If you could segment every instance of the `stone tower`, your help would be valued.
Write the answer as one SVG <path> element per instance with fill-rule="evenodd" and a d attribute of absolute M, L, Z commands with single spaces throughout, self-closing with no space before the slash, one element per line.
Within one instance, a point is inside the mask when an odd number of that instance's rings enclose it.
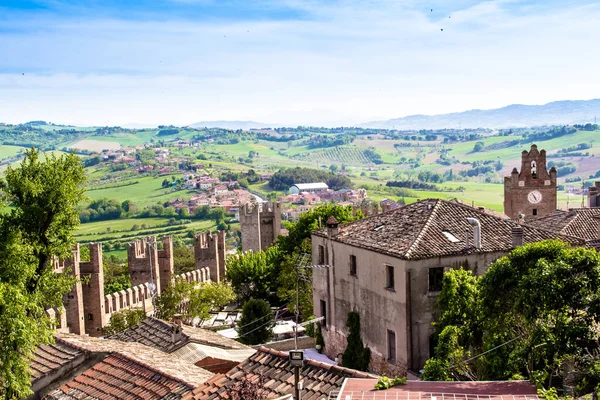
<path fill-rule="evenodd" d="M 160 286 L 161 290 L 165 290 L 170 284 L 173 278 L 174 272 L 173 244 L 172 236 L 164 236 L 162 240 L 163 240 L 163 249 L 158 251 L 159 274 L 160 278 Z"/>
<path fill-rule="evenodd" d="M 515 220 L 519 219 L 521 214 L 527 219 L 533 218 L 537 216 L 544 216 L 554 212 L 557 208 L 557 171 L 553 166 L 548 173 L 546 162 L 546 154 L 545 150 L 538 151 L 537 147 L 534 143 L 529 152 L 525 150 L 522 153 L 522 159 L 521 170 L 513 169 L 510 177 L 505 177 L 504 182 L 504 213 L 510 218 Z"/>
<path fill-rule="evenodd" d="M 256 251 L 264 250 L 271 246 L 281 231 L 281 207 L 279 203 L 268 202 L 254 206 L 247 204 L 242 205 L 240 209 L 240 220 L 242 239 L 242 250 L 245 251 L 251 250 Z"/>
<path fill-rule="evenodd" d="M 82 279 L 86 279 L 87 283 L 82 286 L 83 304 L 85 323 L 85 333 L 91 336 L 102 336 L 102 329 L 106 324 L 104 320 L 105 316 L 104 279 L 103 273 L 102 252 L 102 247 L 101 243 L 89 243 L 90 257 L 90 262 L 79 262 Z"/>
<path fill-rule="evenodd" d="M 195 264 L 197 270 L 208 267 L 210 272 L 210 279 L 215 282 L 219 282 L 225 278 L 226 269 L 225 260 L 226 262 L 225 245 L 225 231 L 220 231 L 213 234 L 207 231 L 199 234 L 194 237 L 194 242 Z"/>
<path fill-rule="evenodd" d="M 595 184 L 588 189 L 588 206 L 591 207 L 600 207 L 600 181 L 596 181 Z"/>
<path fill-rule="evenodd" d="M 132 287 L 140 285 L 148 282 L 154 285 L 156 294 L 161 293 L 160 270 L 157 244 L 155 237 L 148 237 L 128 244 L 127 254 L 128 256 L 128 266 L 130 277 Z"/>
<path fill-rule="evenodd" d="M 80 255 L 79 244 L 76 244 L 73 253 L 73 258 L 64 261 L 64 267 L 70 267 L 72 270 L 72 274 L 78 279 L 70 293 L 66 294 L 63 299 L 63 301 L 66 312 L 67 325 L 70 333 L 81 335 L 85 335 L 85 318 L 83 302 L 83 297 L 80 266 Z"/>

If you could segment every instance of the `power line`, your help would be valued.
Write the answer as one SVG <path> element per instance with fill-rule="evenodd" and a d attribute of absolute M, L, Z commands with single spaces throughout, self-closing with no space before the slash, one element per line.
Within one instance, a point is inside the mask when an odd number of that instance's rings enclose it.
<path fill-rule="evenodd" d="M 477 355 L 466 360 L 461 361 L 457 364 L 451 366 L 450 368 L 453 368 L 464 363 L 471 361 L 486 354 L 506 345 L 524 336 L 524 334 L 522 334 L 512 339 L 493 348 Z"/>

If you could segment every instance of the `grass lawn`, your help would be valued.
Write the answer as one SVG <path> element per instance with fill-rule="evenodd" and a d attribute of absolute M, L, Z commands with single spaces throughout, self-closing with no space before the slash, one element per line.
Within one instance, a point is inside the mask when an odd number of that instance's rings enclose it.
<path fill-rule="evenodd" d="M 19 146 L 4 145 L 0 145 L 0 159 L 2 159 L 14 156 L 20 153 L 25 153 L 23 152 L 27 149 L 25 147 Z"/>
<path fill-rule="evenodd" d="M 154 218 L 139 218 L 123 219 L 104 221 L 91 222 L 79 225 L 76 235 L 80 236 L 95 233 L 106 233 L 108 227 L 113 231 L 120 231 L 125 230 L 129 231 L 134 225 L 140 226 L 145 223 L 148 228 L 163 226 L 167 226 L 169 219 L 156 217 Z"/>

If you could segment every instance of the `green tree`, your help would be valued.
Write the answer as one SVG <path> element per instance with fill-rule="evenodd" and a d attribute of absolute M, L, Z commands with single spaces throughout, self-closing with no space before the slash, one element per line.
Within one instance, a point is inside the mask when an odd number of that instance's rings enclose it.
<path fill-rule="evenodd" d="M 246 300 L 252 297 L 264 299 L 268 297 L 271 292 L 275 290 L 276 278 L 276 263 L 280 256 L 279 250 L 275 245 L 264 251 L 240 253 L 232 255 L 227 258 L 227 267 L 226 276 L 239 299 Z"/>
<path fill-rule="evenodd" d="M 195 257 L 194 250 L 192 246 L 182 245 L 180 246 L 175 246 L 173 250 L 174 266 L 176 274 L 180 274 L 196 270 Z"/>
<path fill-rule="evenodd" d="M 360 315 L 356 312 L 349 312 L 346 326 L 349 328 L 349 333 L 347 339 L 347 345 L 342 358 L 342 366 L 362 371 L 367 371 L 369 366 L 371 355 L 370 349 L 364 345 L 360 336 Z"/>
<path fill-rule="evenodd" d="M 191 320 L 197 317 L 200 319 L 206 319 L 210 317 L 210 311 L 216 310 L 230 303 L 235 297 L 232 288 L 224 283 L 208 282 L 200 284 L 192 283 L 179 279 L 175 283 L 166 288 L 156 299 L 156 307 L 158 319 L 171 320 L 175 314 L 182 314 L 183 319 Z"/>
<path fill-rule="evenodd" d="M 8 399 L 23 398 L 30 394 L 30 370 L 28 364 L 38 346 L 43 343 L 50 343 L 53 339 L 52 321 L 44 314 L 45 309 L 52 307 L 62 307 L 62 296 L 69 292 L 76 280 L 70 273 L 56 274 L 52 272 L 52 258 L 57 257 L 68 258 L 75 243 L 73 233 L 79 223 L 77 205 L 83 200 L 85 177 L 82 165 L 78 157 L 73 154 L 58 157 L 53 154 L 41 155 L 38 150 L 30 149 L 18 167 L 8 167 L 0 184 L 3 199 L 11 206 L 10 211 L 0 214 L 0 350 L 0 394 Z"/>
<path fill-rule="evenodd" d="M 103 334 L 107 336 L 114 335 L 118 333 L 126 330 L 137 325 L 147 318 L 147 317 L 143 309 L 139 308 L 135 308 L 131 309 L 125 309 L 118 312 L 112 314 L 108 325 L 103 328 Z"/>
<path fill-rule="evenodd" d="M 479 141 L 474 145 L 473 152 L 479 152 L 483 150 L 485 146 L 485 143 L 480 141 Z"/>
<path fill-rule="evenodd" d="M 305 213 L 300 216 L 298 222 L 293 223 L 288 226 L 289 234 L 286 236 L 280 235 L 277 240 L 277 245 L 283 252 L 290 253 L 300 248 L 305 239 L 310 239 L 312 231 L 325 226 L 325 223 L 330 216 L 334 216 L 339 223 L 347 223 L 364 217 L 359 209 L 354 216 L 351 206 L 341 206 L 333 204 L 326 204 L 314 208 Z"/>
<path fill-rule="evenodd" d="M 268 302 L 261 299 L 251 298 L 244 303 L 242 310 L 242 316 L 240 320 L 238 329 L 239 339 L 243 344 L 254 345 L 264 343 L 270 340 L 273 335 L 272 331 L 273 321 L 272 311 Z"/>
<path fill-rule="evenodd" d="M 467 379 L 502 380 L 517 376 L 527 377 L 546 387 L 551 387 L 553 380 L 563 379 L 561 367 L 565 361 L 582 366 L 583 371 L 578 378 L 583 387 L 600 383 L 600 374 L 595 374 L 595 361 L 590 359 L 587 346 L 597 340 L 596 325 L 600 318 L 600 254 L 594 250 L 571 248 L 559 241 L 545 241 L 519 247 L 495 262 L 478 281 L 463 271 L 450 274 L 452 279 L 445 277 L 440 300 L 440 322 L 436 326 L 439 333 L 435 356 L 426 363 L 426 376 L 439 379 Z M 448 368 L 445 374 L 440 374 L 444 366 Z"/>

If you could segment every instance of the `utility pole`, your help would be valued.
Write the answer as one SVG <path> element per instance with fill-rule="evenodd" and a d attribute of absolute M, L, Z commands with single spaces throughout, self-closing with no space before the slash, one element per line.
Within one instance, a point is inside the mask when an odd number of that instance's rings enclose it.
<path fill-rule="evenodd" d="M 301 391 L 302 387 L 300 383 L 300 370 L 303 365 L 304 359 L 304 350 L 298 350 L 298 344 L 297 339 L 299 326 L 304 326 L 325 319 L 322 317 L 318 318 L 299 324 L 299 291 L 300 269 L 329 268 L 329 265 L 308 265 L 307 262 L 311 256 L 307 253 L 303 253 L 298 256 L 295 268 L 296 272 L 296 294 L 295 315 L 294 338 L 294 350 L 289 352 L 289 357 L 291 365 L 294 367 L 294 400 L 301 400 Z"/>

